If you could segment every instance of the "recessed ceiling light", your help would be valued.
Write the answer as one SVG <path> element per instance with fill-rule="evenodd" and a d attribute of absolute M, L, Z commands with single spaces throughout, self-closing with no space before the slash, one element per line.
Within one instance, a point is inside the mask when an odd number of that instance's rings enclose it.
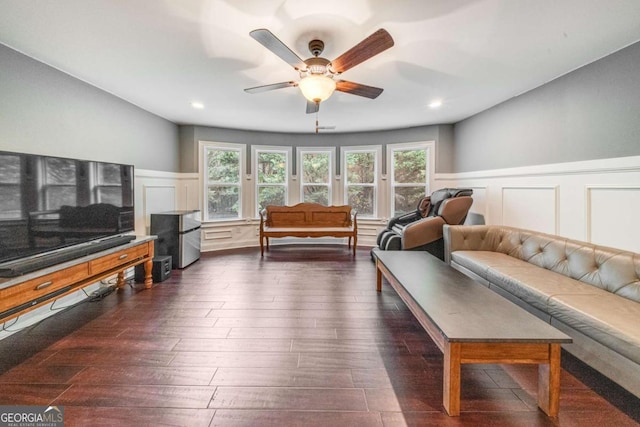
<path fill-rule="evenodd" d="M 429 108 L 436 109 L 434 108 L 438 108 L 442 106 L 442 101 L 440 100 L 434 100 L 429 104 Z"/>
<path fill-rule="evenodd" d="M 204 104 L 200 102 L 194 102 L 196 101 L 192 102 L 191 103 L 192 108 L 197 109 L 204 109 Z"/>

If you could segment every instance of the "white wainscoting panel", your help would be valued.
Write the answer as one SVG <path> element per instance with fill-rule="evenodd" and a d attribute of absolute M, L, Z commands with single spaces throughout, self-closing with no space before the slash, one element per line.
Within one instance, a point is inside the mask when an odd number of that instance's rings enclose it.
<path fill-rule="evenodd" d="M 150 218 L 150 214 L 164 211 L 183 210 L 199 210 L 198 175 L 191 173 L 187 174 L 136 169 L 135 188 L 136 234 L 148 234 Z"/>
<path fill-rule="evenodd" d="M 608 246 L 640 253 L 640 227 L 638 219 L 640 212 L 640 186 L 586 186 L 586 208 L 587 228 L 586 232 L 588 241 L 596 244 Z"/>
<path fill-rule="evenodd" d="M 544 233 L 557 234 L 557 187 L 502 187 L 502 211 L 503 225 L 521 228 L 526 228 Z"/>
<path fill-rule="evenodd" d="M 233 239 L 233 229 L 227 228 L 206 228 L 203 233 L 203 238 L 208 241 L 209 240 Z"/>
<path fill-rule="evenodd" d="M 473 191 L 472 197 L 473 203 L 469 211 L 470 212 L 475 213 L 481 215 L 485 218 L 486 223 L 488 214 L 487 207 L 487 190 L 486 186 L 477 186 L 473 187 L 464 187 L 467 188 L 471 188 Z"/>
<path fill-rule="evenodd" d="M 148 219 L 150 214 L 155 213 L 176 210 L 176 190 L 175 186 L 143 185 L 144 197 L 144 216 Z"/>
<path fill-rule="evenodd" d="M 484 188 L 484 205 L 486 224 L 508 225 L 555 234 L 577 240 L 584 241 L 640 252 L 640 229 L 635 218 L 640 209 L 640 156 L 625 157 L 494 170 L 446 174 L 435 174 L 436 187 L 459 187 L 474 188 L 474 196 L 481 194 L 477 187 Z M 479 207 L 474 200 L 473 213 Z"/>

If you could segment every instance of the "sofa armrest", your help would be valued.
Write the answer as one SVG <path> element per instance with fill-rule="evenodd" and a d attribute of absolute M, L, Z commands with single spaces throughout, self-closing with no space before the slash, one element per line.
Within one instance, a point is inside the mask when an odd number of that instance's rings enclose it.
<path fill-rule="evenodd" d="M 427 217 L 406 226 L 402 232 L 402 249 L 409 249 L 430 243 L 439 239 L 442 237 L 442 229 L 445 222 L 443 218 L 439 217 Z"/>
<path fill-rule="evenodd" d="M 450 263 L 450 257 L 451 253 L 457 250 L 494 250 L 493 238 L 492 240 L 489 235 L 490 226 L 486 226 L 476 225 L 472 226 L 456 225 L 443 225 L 443 233 L 445 257 L 445 262 Z"/>

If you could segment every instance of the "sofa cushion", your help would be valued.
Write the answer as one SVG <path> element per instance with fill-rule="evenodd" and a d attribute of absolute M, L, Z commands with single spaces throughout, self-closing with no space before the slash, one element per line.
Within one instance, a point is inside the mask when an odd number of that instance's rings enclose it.
<path fill-rule="evenodd" d="M 623 355 L 636 363 L 640 363 L 640 329 L 637 324 L 640 317 L 640 304 L 613 294 L 604 292 L 590 295 L 554 295 L 548 302 L 550 314 L 560 321 Z"/>
<path fill-rule="evenodd" d="M 460 250 L 452 253 L 451 256 L 452 261 L 466 268 L 481 277 L 488 280 L 487 275 L 487 271 L 490 267 L 497 266 L 510 266 L 521 267 L 531 265 L 526 262 L 501 253 L 486 251 L 472 251 Z"/>
<path fill-rule="evenodd" d="M 490 267 L 487 271 L 487 280 L 493 285 L 498 286 L 531 305 L 545 312 L 549 312 L 548 300 L 555 295 L 564 294 L 577 294 L 606 295 L 608 292 L 551 271 L 530 265 L 524 266 L 498 266 Z"/>

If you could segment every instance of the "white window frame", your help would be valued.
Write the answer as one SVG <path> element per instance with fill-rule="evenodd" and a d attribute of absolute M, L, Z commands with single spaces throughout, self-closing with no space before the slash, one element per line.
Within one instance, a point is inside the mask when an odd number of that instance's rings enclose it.
<path fill-rule="evenodd" d="M 372 216 L 365 215 L 358 213 L 359 217 L 371 219 L 374 218 L 378 218 L 379 206 L 381 199 L 382 201 L 380 184 L 381 180 L 380 166 L 382 155 L 382 145 L 369 145 L 367 146 L 357 146 L 341 147 L 340 155 L 341 163 L 341 175 L 343 183 L 342 187 L 343 193 L 343 203 L 348 205 L 348 188 L 350 184 L 347 180 L 347 155 L 351 153 L 368 153 L 373 152 L 375 157 L 374 164 L 374 182 L 371 184 L 356 184 L 360 186 L 369 186 L 373 187 L 373 212 Z"/>
<path fill-rule="evenodd" d="M 329 206 L 334 204 L 333 200 L 335 175 L 335 154 L 336 152 L 335 147 L 297 147 L 297 175 L 299 183 L 299 198 L 300 202 L 304 202 L 304 185 L 312 185 L 316 186 L 327 185 L 328 189 L 328 196 L 327 198 Z M 312 183 L 304 183 L 302 171 L 303 161 L 302 161 L 304 154 L 313 154 L 316 153 L 325 153 L 329 155 L 329 172 L 328 183 L 324 184 Z"/>
<path fill-rule="evenodd" d="M 245 217 L 243 210 L 246 190 L 244 183 L 246 175 L 246 144 L 227 143 L 207 141 L 199 141 L 200 148 L 199 153 L 200 157 L 199 161 L 200 169 L 199 173 L 201 184 L 201 191 L 202 221 L 211 223 L 240 220 Z M 207 154 L 208 150 L 220 150 L 235 151 L 239 152 L 239 161 L 240 167 L 238 183 L 228 183 L 229 186 L 238 186 L 239 196 L 238 218 L 232 218 L 209 219 L 208 206 L 208 190 L 209 186 L 207 168 Z"/>
<path fill-rule="evenodd" d="M 435 162 L 435 141 L 420 141 L 422 142 L 387 144 L 387 173 L 389 185 L 389 195 L 388 206 L 391 218 L 396 216 L 394 198 L 395 200 L 395 188 L 404 186 L 409 187 L 424 183 L 397 183 L 395 182 L 394 165 L 393 159 L 395 151 L 405 151 L 423 149 L 427 150 L 426 157 L 426 181 L 424 185 L 426 195 L 430 194 L 433 185 Z"/>
<path fill-rule="evenodd" d="M 272 146 L 254 145 L 252 148 L 252 171 L 253 171 L 252 175 L 254 182 L 254 195 L 253 199 L 254 207 L 254 217 L 259 217 L 259 204 L 258 200 L 259 192 L 258 190 L 261 185 L 258 181 L 258 163 L 259 153 L 267 152 L 270 153 L 285 153 L 285 170 L 286 168 L 285 183 L 281 185 L 285 187 L 285 205 L 288 205 L 290 200 L 291 176 L 291 170 L 292 146 Z M 278 184 L 268 184 L 264 186 L 273 186 Z"/>

